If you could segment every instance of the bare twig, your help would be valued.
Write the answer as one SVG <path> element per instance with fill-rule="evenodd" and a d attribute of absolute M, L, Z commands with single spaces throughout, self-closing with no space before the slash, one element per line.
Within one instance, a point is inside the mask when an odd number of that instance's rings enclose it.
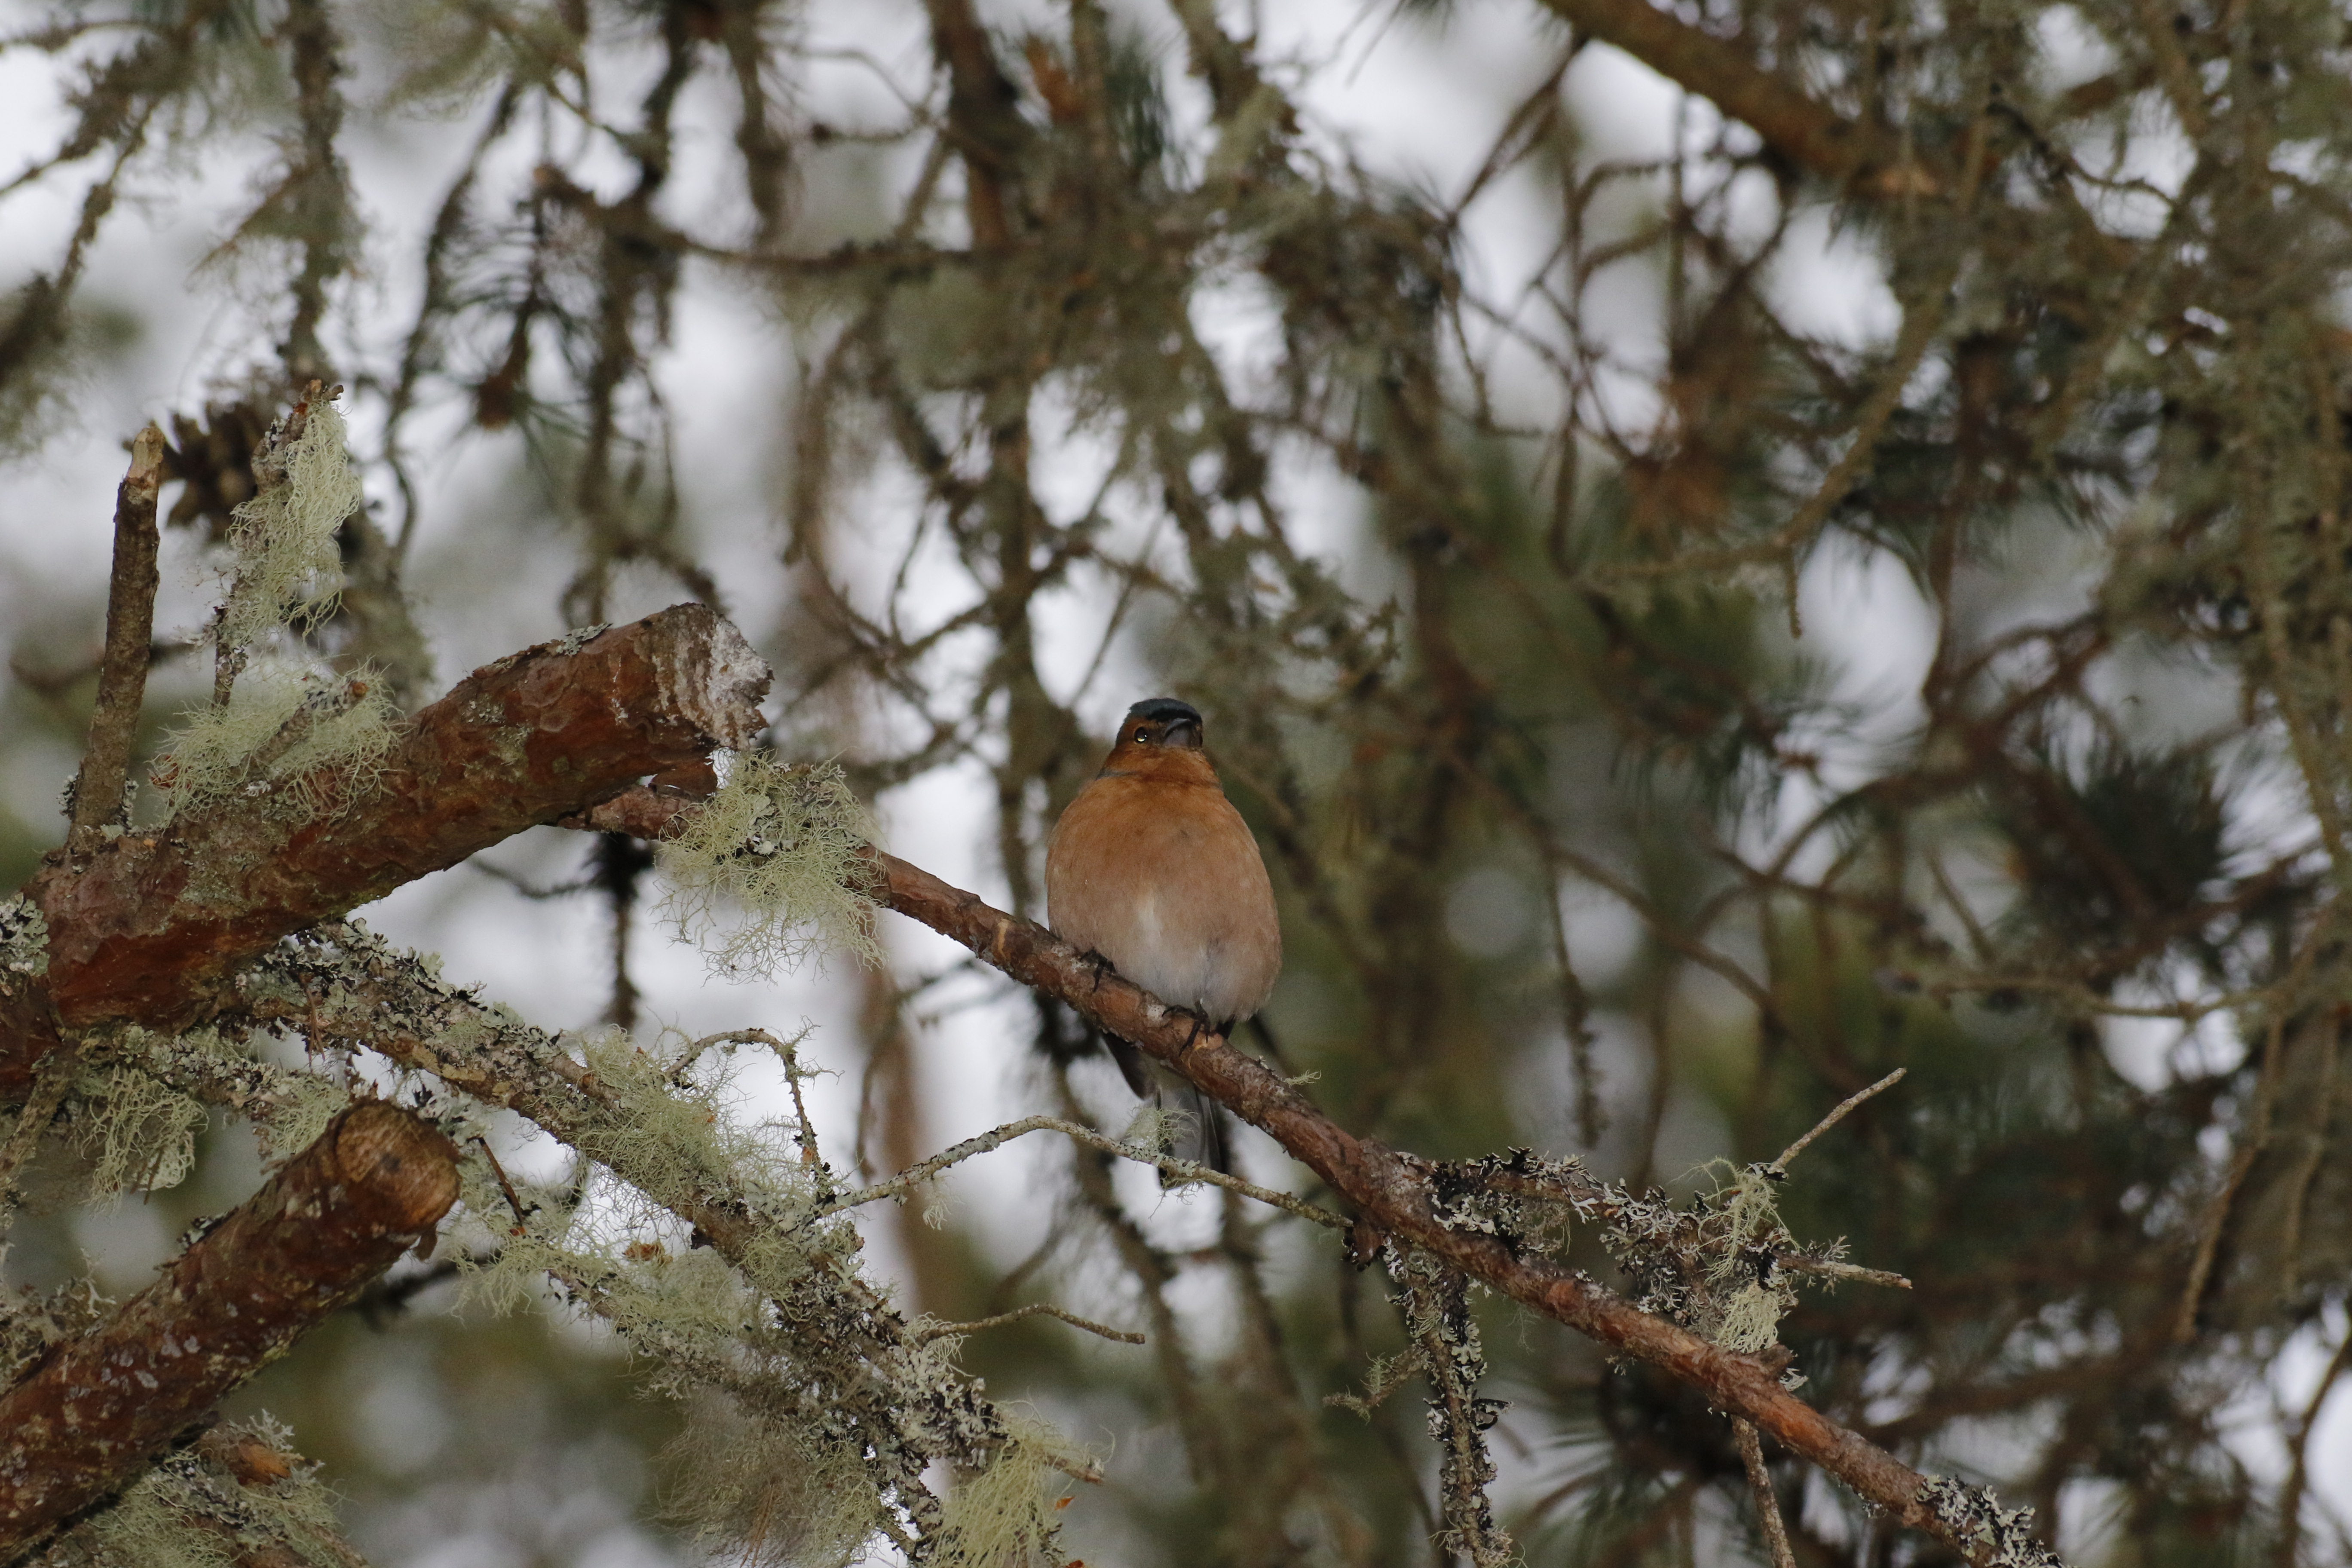
<path fill-rule="evenodd" d="M 1774 1260 L 1778 1268 L 1838 1280 L 1848 1280 L 1907 1290 L 1913 1289 L 1913 1281 L 1900 1274 L 1808 1257 L 1799 1254 L 1780 1254 Z"/>
<path fill-rule="evenodd" d="M 1135 1345 L 1148 1344 L 1147 1336 L 1140 1332 L 1123 1331 L 1077 1316 L 1058 1306 L 1036 1302 L 983 1319 L 961 1322 L 941 1322 L 919 1325 L 911 1336 L 919 1342 L 951 1335 L 961 1336 L 1006 1325 L 1037 1316 L 1049 1316 L 1107 1340 Z"/>
<path fill-rule="evenodd" d="M 2280 1533 L 2273 1553 L 2273 1568 L 2296 1568 L 2302 1540 L 2300 1519 L 2309 1480 L 2308 1447 L 2320 1414 L 2352 1363 L 2352 1322 L 2347 1329 L 2297 1418 L 2288 1443 L 2292 1458 L 2289 1473 L 2280 1490 L 2277 1510 Z"/>
<path fill-rule="evenodd" d="M 1938 184 L 1932 174 L 1902 158 L 1865 128 L 1847 121 L 1755 61 L 1737 46 L 1689 26 L 1646 0 L 1544 0 L 1545 5 L 1585 33 L 1615 46 L 1750 126 L 1774 151 L 1811 173 L 1841 183 L 1871 174 L 1862 184 L 1867 194 L 1894 195 L 1931 194 Z"/>
<path fill-rule="evenodd" d="M 1735 1417 L 1732 1424 L 1743 1466 L 1756 1505 L 1759 1527 L 1770 1554 L 1773 1568 L 1797 1568 L 1775 1489 L 1765 1462 L 1758 1432 L 1751 1423 Z"/>
<path fill-rule="evenodd" d="M 1835 1125 L 1857 1107 L 1902 1080 L 1906 1076 L 1907 1068 L 1897 1068 L 1882 1079 L 1850 1096 L 1832 1110 L 1811 1129 L 1786 1149 L 1771 1163 L 1771 1168 L 1782 1171 L 1816 1139 Z"/>
<path fill-rule="evenodd" d="M 2275 1007 L 2265 1038 L 2252 1110 L 2222 1184 L 2210 1202 L 2200 1231 L 2199 1243 L 2175 1313 L 2174 1342 L 2187 1345 L 2196 1340 L 2197 1320 L 2231 1209 L 2253 1163 L 2268 1142 L 2284 1056 L 2284 1007 Z"/>
<path fill-rule="evenodd" d="M 516 1234 L 522 1234 L 522 1227 L 528 1227 L 530 1216 L 509 1176 L 486 1137 L 477 1135 L 473 1141 L 479 1148 L 498 1184 L 514 1216 L 518 1227 Z"/>
<path fill-rule="evenodd" d="M 151 655 L 154 603 L 159 583 L 157 498 L 163 477 L 165 441 L 162 431 L 151 422 L 133 438 L 130 468 L 118 489 L 105 641 L 89 737 L 75 789 L 67 852 L 77 860 L 94 852 L 121 809 Z"/>
<path fill-rule="evenodd" d="M 1008 1123 L 958 1143 L 883 1182 L 843 1194 L 817 1209 L 813 1217 L 822 1217 L 886 1198 L 902 1198 L 950 1167 L 1034 1131 L 1055 1131 L 1087 1147 L 1156 1168 L 1179 1180 L 1218 1186 L 1331 1228 L 1346 1230 L 1349 1222 L 1343 1216 L 1274 1189 L 1265 1188 L 1198 1163 L 1160 1155 L 1150 1150 L 1106 1136 L 1076 1121 L 1040 1114 Z"/>

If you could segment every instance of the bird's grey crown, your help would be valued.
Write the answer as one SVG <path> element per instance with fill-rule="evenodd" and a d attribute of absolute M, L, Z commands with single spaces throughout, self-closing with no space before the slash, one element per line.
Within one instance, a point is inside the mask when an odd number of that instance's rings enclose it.
<path fill-rule="evenodd" d="M 1140 700 L 1129 708 L 1129 719 L 1142 719 L 1163 723 L 1180 719 L 1197 727 L 1202 724 L 1202 714 L 1189 704 L 1176 699 L 1161 697 Z"/>

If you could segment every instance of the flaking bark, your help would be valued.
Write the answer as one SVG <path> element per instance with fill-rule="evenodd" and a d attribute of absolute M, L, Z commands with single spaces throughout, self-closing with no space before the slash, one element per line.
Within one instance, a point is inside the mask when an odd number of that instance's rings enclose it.
<path fill-rule="evenodd" d="M 161 1278 L 90 1333 L 56 1347 L 0 1399 L 0 1563 L 8 1563 L 137 1478 L 181 1433 L 380 1273 L 436 1225 L 458 1194 L 455 1150 L 428 1124 L 385 1102 L 366 1102 L 341 1114 L 325 1133 L 166 1268 Z"/>
<path fill-rule="evenodd" d="M 80 870 L 53 860 L 26 889 L 48 922 L 47 974 L 0 988 L 0 1103 L 16 1102 L 58 1030 L 118 1020 L 167 1029 L 184 1026 L 205 1011 L 207 987 L 284 935 L 369 901 L 527 828 L 580 811 L 651 774 L 701 760 L 715 747 L 742 745 L 761 723 L 755 705 L 768 687 L 769 670 L 735 629 L 703 605 L 683 605 L 625 626 L 539 646 L 483 668 L 405 724 L 383 768 L 336 809 L 306 822 L 270 813 L 266 803 L 237 803 L 155 833 L 131 833 L 99 849 Z"/>

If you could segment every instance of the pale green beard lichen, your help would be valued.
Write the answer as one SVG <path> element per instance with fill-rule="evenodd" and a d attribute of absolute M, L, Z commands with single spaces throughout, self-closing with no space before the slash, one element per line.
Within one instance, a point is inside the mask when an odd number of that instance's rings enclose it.
<path fill-rule="evenodd" d="M 347 1548 L 341 1548 L 335 1498 L 309 1468 L 268 1486 L 242 1485 L 219 1465 L 185 1449 L 168 1456 L 110 1507 L 74 1531 L 50 1560 L 100 1563 L 108 1568 L 230 1568 L 235 1563 L 296 1560 L 321 1568 L 348 1568 Z M 291 1446 L 291 1435 L 265 1415 L 251 1423 L 226 1429 L 230 1436 L 250 1436 L 273 1451 L 285 1453 Z"/>
<path fill-rule="evenodd" d="M 1010 1419 L 1011 1435 L 986 1469 L 959 1481 L 946 1501 L 944 1526 L 930 1561 L 931 1568 L 1058 1568 L 1064 1559 L 1055 1549 L 1061 1503 L 1068 1485 L 1064 1468 L 1083 1468 L 1090 1457 L 1072 1450 L 1055 1430 L 1040 1422 Z"/>
<path fill-rule="evenodd" d="M 289 1095 L 256 1121 L 256 1136 L 265 1159 L 273 1163 L 282 1163 L 320 1138 L 334 1117 L 352 1103 L 350 1090 L 324 1077 L 289 1074 Z"/>
<path fill-rule="evenodd" d="M 233 797 L 261 801 L 271 815 L 304 821 L 332 809 L 369 780 L 391 745 L 394 711 L 386 681 L 369 669 L 327 672 L 300 637 L 333 612 L 344 583 L 337 542 L 341 527 L 362 504 L 362 487 L 346 448 L 344 423 L 331 403 L 320 396 L 308 405 L 299 436 L 279 447 L 282 426 L 255 458 L 259 492 L 236 509 L 227 540 L 235 561 L 230 583 L 210 632 L 218 652 L 215 702 L 187 717 L 170 735 L 152 780 L 165 794 L 165 819 Z"/>
<path fill-rule="evenodd" d="M 874 903 L 864 891 L 874 875 L 858 853 L 875 837 L 872 821 L 836 765 L 782 766 L 768 753 L 746 753 L 735 759 L 722 788 L 659 847 L 660 866 L 672 889 L 663 905 L 686 939 L 705 948 L 713 973 L 730 978 L 765 978 L 834 949 L 845 949 L 871 965 L 883 956 L 873 930 Z M 740 910 L 741 920 L 722 923 L 721 911 Z"/>
<path fill-rule="evenodd" d="M 75 1125 L 75 1141 L 95 1163 L 89 1183 L 94 1193 L 114 1198 L 128 1191 L 163 1190 L 178 1185 L 194 1166 L 197 1136 L 207 1119 L 203 1105 L 136 1068 L 122 1066 L 91 1076 L 78 1087 L 83 1110 Z"/>
<path fill-rule="evenodd" d="M 791 1426 L 750 1416 L 732 1400 L 707 1391 L 688 1398 L 688 1415 L 679 1436 L 663 1455 L 662 1514 L 691 1533 L 697 1545 L 717 1559 L 732 1560 L 746 1567 L 838 1568 L 855 1560 L 878 1529 L 879 1514 L 856 1459 L 841 1448 L 813 1443 Z"/>
<path fill-rule="evenodd" d="M 1751 1242 L 1772 1237 L 1793 1247 L 1779 1215 L 1769 1179 L 1759 1166 L 1735 1172 L 1713 1197 L 1725 1231 L 1706 1265 L 1706 1281 L 1715 1300 L 1715 1321 L 1707 1331 L 1714 1342 L 1734 1352 L 1751 1355 L 1776 1342 L 1779 1321 L 1796 1303 L 1794 1288 L 1777 1270 L 1770 1285 L 1753 1278 L 1754 1264 L 1748 1257 Z"/>
<path fill-rule="evenodd" d="M 236 575 L 215 632 L 218 643 L 233 650 L 250 647 L 281 626 L 313 626 L 332 612 L 344 583 L 336 537 L 343 522 L 358 510 L 364 497 L 348 454 L 344 421 L 331 402 L 322 397 L 310 401 L 302 434 L 274 457 L 280 474 L 273 485 L 263 473 L 264 488 L 236 510 L 229 540 L 236 558 Z"/>
<path fill-rule="evenodd" d="M 272 814 L 304 821 L 333 809 L 372 781 L 392 744 L 394 715 L 384 683 L 365 671 L 342 679 L 272 660 L 247 668 L 226 705 L 198 709 L 170 734 L 153 773 L 173 816 L 234 796 L 268 802 Z"/>

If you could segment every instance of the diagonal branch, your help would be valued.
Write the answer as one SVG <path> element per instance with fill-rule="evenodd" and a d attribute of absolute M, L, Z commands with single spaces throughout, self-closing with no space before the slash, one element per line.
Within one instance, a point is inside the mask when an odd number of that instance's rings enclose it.
<path fill-rule="evenodd" d="M 433 1229 L 458 1194 L 454 1149 L 432 1127 L 391 1104 L 371 1101 L 349 1110 L 254 1195 L 189 1247 L 159 1279 L 92 1331 L 54 1348 L 0 1398 L 0 1564 L 9 1563 L 135 1479 L 186 1429 Z"/>
<path fill-rule="evenodd" d="M 1545 5 L 1583 33 L 1618 47 L 1753 129 L 1772 151 L 1809 173 L 1839 183 L 1861 182 L 1869 195 L 1932 194 L 1937 183 L 1926 171 L 1901 163 L 1898 155 L 1864 127 L 1851 121 L 1763 67 L 1737 46 L 1681 21 L 1645 0 L 1542 0 Z"/>
<path fill-rule="evenodd" d="M 768 668 L 736 630 L 703 605 L 683 605 L 620 628 L 587 631 L 509 657 L 476 672 L 403 725 L 381 769 L 324 815 L 306 819 L 272 804 L 278 795 L 244 799 L 103 845 L 79 868 L 52 860 L 26 890 L 46 925 L 46 973 L 21 977 L 0 968 L 0 1105 L 20 1101 L 36 1066 L 63 1031 L 114 1020 L 175 1028 L 204 1014 L 217 982 L 286 934 L 354 908 L 524 829 L 583 809 L 645 778 L 744 743 L 762 724 L 756 705 L 768 685 Z"/>

